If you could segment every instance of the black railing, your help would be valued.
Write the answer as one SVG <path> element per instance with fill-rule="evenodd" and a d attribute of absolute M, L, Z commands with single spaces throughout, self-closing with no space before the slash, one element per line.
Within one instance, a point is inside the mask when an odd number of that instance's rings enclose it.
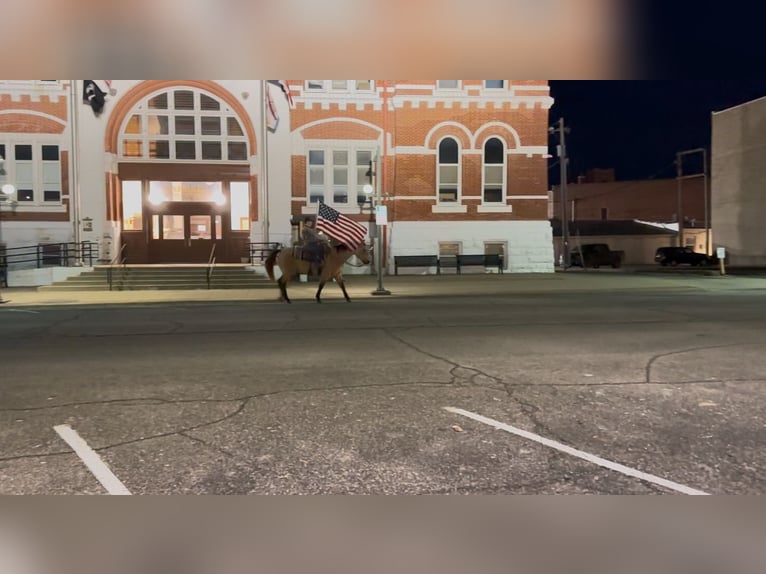
<path fill-rule="evenodd" d="M 109 291 L 113 291 L 114 275 L 114 271 L 115 267 L 119 267 L 121 271 L 121 278 L 124 283 L 127 258 L 126 258 L 124 254 L 126 248 L 126 244 L 123 244 L 118 253 L 111 261 L 107 269 L 107 282 L 109 287 Z"/>
<path fill-rule="evenodd" d="M 40 268 L 53 266 L 58 267 L 73 267 L 81 265 L 93 266 L 94 261 L 98 261 L 98 248 L 96 244 L 87 241 L 80 243 L 64 243 L 40 244 L 33 246 L 10 248 L 0 248 L 0 268 L 8 269 L 12 267 L 27 268 L 33 267 Z"/>
<path fill-rule="evenodd" d="M 209 258 L 206 276 L 207 282 L 207 287 L 209 291 L 211 288 L 212 278 L 216 263 L 215 251 L 216 251 L 217 244 L 214 243 Z"/>
<path fill-rule="evenodd" d="M 281 243 L 249 243 L 249 261 L 251 265 L 264 262 L 274 251 L 281 248 Z"/>

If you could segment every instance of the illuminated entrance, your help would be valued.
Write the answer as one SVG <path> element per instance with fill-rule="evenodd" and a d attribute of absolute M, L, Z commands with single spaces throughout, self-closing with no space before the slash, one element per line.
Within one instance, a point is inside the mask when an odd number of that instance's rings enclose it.
<path fill-rule="evenodd" d="M 192 85 L 167 86 L 167 81 L 151 80 L 136 88 L 142 94 L 122 114 L 115 141 L 118 166 L 108 190 L 108 197 L 119 196 L 113 203 L 121 209 L 110 212 L 122 225 L 122 252 L 129 264 L 207 263 L 214 249 L 217 263 L 242 263 L 248 259 L 251 222 L 257 219 L 255 205 L 255 180 L 251 170 L 255 141 L 251 123 L 245 111 L 233 97 L 213 82 L 189 80 Z"/>
<path fill-rule="evenodd" d="M 250 191 L 248 182 L 196 182 L 126 181 L 122 184 L 123 210 L 123 242 L 129 263 L 189 263 L 200 264 L 209 262 L 214 247 L 217 262 L 240 263 L 247 257 L 250 226 Z"/>

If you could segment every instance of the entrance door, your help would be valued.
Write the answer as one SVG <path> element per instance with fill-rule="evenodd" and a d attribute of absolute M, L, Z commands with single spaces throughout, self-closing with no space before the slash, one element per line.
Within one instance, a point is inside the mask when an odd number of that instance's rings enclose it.
<path fill-rule="evenodd" d="M 209 261 L 214 245 L 222 240 L 223 228 L 222 215 L 212 213 L 212 209 L 207 213 L 200 213 L 203 209 L 191 210 L 169 210 L 164 213 L 153 215 L 151 227 L 152 238 L 149 246 L 150 258 L 151 262 L 176 263 L 186 263 L 203 264 Z"/>

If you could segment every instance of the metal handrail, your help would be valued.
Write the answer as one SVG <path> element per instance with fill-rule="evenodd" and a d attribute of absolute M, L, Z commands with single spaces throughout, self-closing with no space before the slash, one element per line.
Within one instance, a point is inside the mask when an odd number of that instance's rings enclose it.
<path fill-rule="evenodd" d="M 123 244 L 120 249 L 118 253 L 111 261 L 107 270 L 107 279 L 109 288 L 109 292 L 113 290 L 113 270 L 115 266 L 119 263 L 121 266 L 123 280 L 125 275 L 126 260 L 123 256 L 126 246 L 126 244 Z"/>
<path fill-rule="evenodd" d="M 4 267 L 17 266 L 34 263 L 36 268 L 42 268 L 52 260 L 55 262 L 54 266 L 70 267 L 75 266 L 80 260 L 87 261 L 90 267 L 97 255 L 93 242 L 84 241 L 79 244 L 75 243 L 48 243 L 22 247 L 7 248 L 3 249 L 3 255 L 0 265 Z"/>
<path fill-rule="evenodd" d="M 257 259 L 262 264 L 274 250 L 281 248 L 281 243 L 272 242 L 268 243 L 262 242 L 260 243 L 254 242 L 249 244 L 249 249 L 248 258 L 251 265 L 255 264 Z"/>
<path fill-rule="evenodd" d="M 216 260 L 215 253 L 217 245 L 218 244 L 214 243 L 211 252 L 208 262 L 207 275 L 207 287 L 209 291 L 211 287 L 212 276 L 215 268 Z"/>

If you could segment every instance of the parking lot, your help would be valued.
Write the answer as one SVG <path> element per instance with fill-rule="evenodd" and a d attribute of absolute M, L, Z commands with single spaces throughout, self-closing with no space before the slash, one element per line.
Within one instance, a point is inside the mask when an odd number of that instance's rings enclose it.
<path fill-rule="evenodd" d="M 597 311 L 591 295 L 580 293 L 494 295 L 480 299 L 457 298 L 364 300 L 348 305 L 333 299 L 321 307 L 302 300 L 290 307 L 268 302 L 240 302 L 28 307 L 2 310 L 0 438 L 0 493 L 18 494 L 760 494 L 766 491 L 766 427 L 763 386 L 766 308 L 762 292 L 653 292 L 599 293 Z"/>

